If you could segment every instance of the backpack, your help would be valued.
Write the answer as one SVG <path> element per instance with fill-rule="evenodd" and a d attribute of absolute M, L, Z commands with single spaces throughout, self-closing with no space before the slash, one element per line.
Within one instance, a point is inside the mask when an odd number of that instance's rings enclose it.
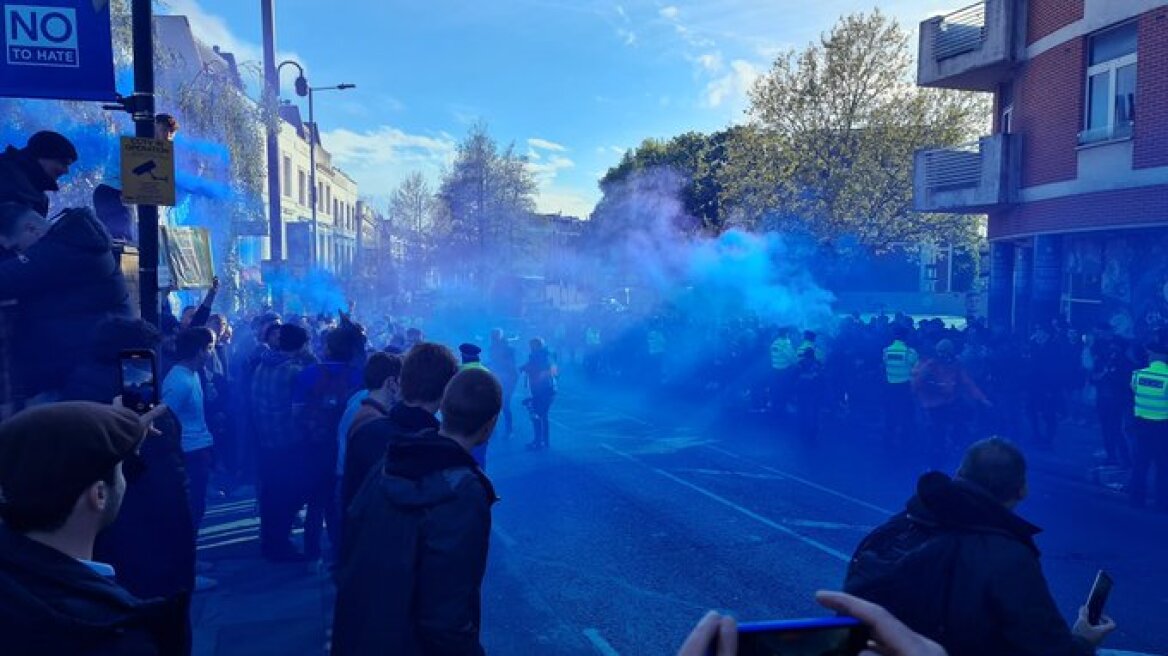
<path fill-rule="evenodd" d="M 902 512 L 879 527 L 862 541 L 849 565 L 844 587 L 845 591 L 882 606 L 915 631 L 938 642 L 944 640 L 950 620 L 951 601 L 962 537 L 959 532 L 943 527 L 921 523 Z"/>
<path fill-rule="evenodd" d="M 318 366 L 319 373 L 307 397 L 302 416 L 302 425 L 306 441 L 310 444 L 337 444 L 337 432 L 349 400 L 353 392 L 350 368 L 343 366 L 332 366 L 323 364 Z"/>

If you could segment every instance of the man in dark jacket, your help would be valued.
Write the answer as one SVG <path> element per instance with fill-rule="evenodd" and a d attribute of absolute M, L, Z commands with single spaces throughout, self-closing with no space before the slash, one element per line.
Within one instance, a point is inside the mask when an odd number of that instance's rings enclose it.
<path fill-rule="evenodd" d="M 448 385 L 441 404 L 442 427 L 390 443 L 384 468 L 368 480 L 351 507 L 342 563 L 338 571 L 332 653 L 337 656 L 394 654 L 398 656 L 449 655 L 472 656 L 484 654 L 479 638 L 481 615 L 481 583 L 485 573 L 491 523 L 490 509 L 496 498 L 492 484 L 470 455 L 470 450 L 490 439 L 502 404 L 502 388 L 492 373 L 470 368 L 457 374 Z"/>
<path fill-rule="evenodd" d="M 258 444 L 260 536 L 262 554 L 266 559 L 277 562 L 304 561 L 307 557 L 295 550 L 290 538 L 294 517 L 306 501 L 304 494 L 305 473 L 308 468 L 302 432 L 297 425 L 293 396 L 296 381 L 305 368 L 316 360 L 308 351 L 309 339 L 308 332 L 298 325 L 287 324 L 279 327 L 279 350 L 265 352 L 254 376 L 251 393 L 255 432 Z"/>
<path fill-rule="evenodd" d="M 1098 626 L 1089 624 L 1084 606 L 1073 629 L 1069 629 L 1055 605 L 1042 571 L 1034 536 L 1041 530 L 1012 512 L 1027 494 L 1025 459 L 1016 446 L 1000 437 L 980 441 L 968 448 L 955 479 L 936 471 L 923 475 L 906 509 L 864 539 L 853 556 L 845 583 L 846 591 L 882 605 L 913 629 L 940 643 L 951 656 L 985 656 L 991 654 L 1018 656 L 1082 656 L 1091 654 L 1116 625 L 1106 616 Z"/>
<path fill-rule="evenodd" d="M 192 643 L 189 608 L 195 584 L 196 537 L 189 511 L 188 489 L 181 444 L 181 426 L 172 413 L 168 412 L 153 423 L 160 433 L 143 442 L 138 454 L 127 459 L 124 466 L 129 480 L 117 520 L 98 536 L 94 549 L 95 559 L 110 565 L 117 571 L 119 584 L 140 599 L 164 598 L 170 601 L 160 621 L 166 625 L 163 653 L 179 655 L 191 653 Z M 143 320 L 111 319 L 97 325 L 89 359 L 79 365 L 63 392 L 63 400 L 86 401 L 108 404 L 119 394 L 118 380 L 119 354 L 126 349 L 157 349 L 160 341 L 159 331 Z"/>
<path fill-rule="evenodd" d="M 89 209 L 75 209 L 67 212 L 50 226 L 44 218 L 20 205 L 0 202 L 0 238 L 20 254 L 0 261 L 0 299 L 14 299 L 18 302 L 14 332 L 15 369 L 25 395 L 56 394 L 65 383 L 74 365 L 84 358 L 88 340 L 95 325 L 105 318 L 134 316 L 129 292 L 113 252 L 111 237 Z"/>
<path fill-rule="evenodd" d="M 401 400 L 393 405 L 387 417 L 372 420 L 353 433 L 347 444 L 342 485 L 341 509 L 346 509 L 377 465 L 386 455 L 387 446 L 395 439 L 440 427 L 436 417 L 446 386 L 458 371 L 458 362 L 452 351 L 443 345 L 432 343 L 421 343 L 410 349 L 403 362 L 400 383 Z"/>
<path fill-rule="evenodd" d="M 163 628 L 155 623 L 163 604 L 141 601 L 115 583 L 116 572 L 109 564 L 94 561 L 94 542 L 99 532 L 116 520 L 126 485 L 122 462 L 135 453 L 146 431 L 141 419 L 130 411 L 92 403 L 58 403 L 27 410 L 0 426 L 0 519 L 0 634 L 5 654 L 24 656 L 55 654 L 128 656 L 158 654 Z"/>
<path fill-rule="evenodd" d="M 64 135 L 49 131 L 41 131 L 31 136 L 25 147 L 20 149 L 10 146 L 0 155 L 0 202 L 13 202 L 27 207 L 44 217 L 48 217 L 49 201 L 46 191 L 59 191 L 58 180 L 69 172 L 70 166 L 77 161 L 78 155 L 74 146 Z"/>

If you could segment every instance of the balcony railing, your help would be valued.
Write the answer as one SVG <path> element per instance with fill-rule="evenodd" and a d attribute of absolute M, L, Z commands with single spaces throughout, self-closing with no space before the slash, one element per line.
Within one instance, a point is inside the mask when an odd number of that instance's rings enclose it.
<path fill-rule="evenodd" d="M 1013 50 L 1016 1 L 1012 0 L 985 0 L 943 16 L 935 17 L 921 23 L 918 59 L 918 84 L 924 86 L 982 91 L 990 91 L 1008 77 L 1015 59 Z"/>
<path fill-rule="evenodd" d="M 986 41 L 986 30 L 987 2 L 980 2 L 942 17 L 938 30 L 933 35 L 935 59 L 941 60 L 980 49 Z"/>
<path fill-rule="evenodd" d="M 992 135 L 978 141 L 951 147 L 923 150 L 916 152 L 914 176 L 914 205 L 919 212 L 978 212 L 1007 203 L 1009 196 L 1009 184 L 1007 152 L 1008 135 Z"/>

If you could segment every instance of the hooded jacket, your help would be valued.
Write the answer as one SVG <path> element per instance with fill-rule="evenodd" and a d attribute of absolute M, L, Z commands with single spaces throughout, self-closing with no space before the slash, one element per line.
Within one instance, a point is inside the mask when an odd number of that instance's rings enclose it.
<path fill-rule="evenodd" d="M 390 407 L 387 416 L 372 419 L 358 428 L 354 422 L 346 448 L 342 480 L 341 499 L 343 509 L 348 507 L 360 490 L 370 474 L 387 453 L 387 449 L 391 443 L 399 439 L 426 431 L 437 431 L 439 423 L 435 416 L 424 409 L 399 402 Z"/>
<path fill-rule="evenodd" d="M 0 202 L 15 202 L 29 207 L 42 216 L 48 216 L 49 200 L 45 192 L 59 190 L 58 185 L 41 167 L 37 161 L 26 154 L 23 150 L 8 146 L 0 156 Z"/>
<path fill-rule="evenodd" d="M 138 600 L 111 580 L 101 576 L 77 560 L 0 526 L 0 634 L 3 638 L 3 653 L 12 656 L 37 656 L 51 654 L 68 654 L 72 656 L 150 656 L 163 653 L 158 646 L 161 633 L 156 618 L 166 606 L 161 602 Z"/>
<path fill-rule="evenodd" d="M 0 261 L 0 299 L 18 300 L 14 340 L 15 365 L 25 394 L 29 396 L 63 387 L 75 363 L 84 360 L 93 328 L 104 319 L 112 317 L 130 318 L 134 314 L 128 289 L 112 249 L 112 241 L 105 228 L 89 209 L 74 209 L 63 214 L 42 238 L 20 255 Z"/>
<path fill-rule="evenodd" d="M 900 526 L 905 533 L 915 526 L 957 537 L 951 573 L 931 578 L 948 584 L 943 635 L 930 635 L 952 656 L 1087 656 L 1095 650 L 1081 638 L 1074 636 L 1057 608 L 1043 574 L 1034 537 L 1042 530 L 1015 514 L 979 486 L 932 471 L 919 478 L 916 495 L 908 501 L 906 509 L 872 534 Z M 861 543 L 849 569 L 845 590 L 854 590 L 877 577 L 896 572 L 891 559 L 875 550 L 874 541 L 869 538 Z M 905 587 L 913 593 L 932 600 L 934 591 L 920 591 L 924 576 Z M 893 614 L 897 613 L 895 600 L 880 600 Z M 909 626 L 928 635 L 929 627 Z"/>
<path fill-rule="evenodd" d="M 432 430 L 412 438 L 396 440 L 388 448 L 385 468 L 366 483 L 349 509 L 347 533 L 337 574 L 338 587 L 332 647 L 334 656 L 376 655 L 415 656 L 476 656 L 484 653 L 479 640 L 481 609 L 481 584 L 485 572 L 491 523 L 490 507 L 497 500 L 493 486 L 462 445 Z"/>

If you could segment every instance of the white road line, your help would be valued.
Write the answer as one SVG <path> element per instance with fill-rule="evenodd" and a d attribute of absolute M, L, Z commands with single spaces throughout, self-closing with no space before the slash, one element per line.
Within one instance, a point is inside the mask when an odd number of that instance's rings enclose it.
<path fill-rule="evenodd" d="M 602 447 L 630 461 L 645 467 L 658 474 L 732 509 L 773 529 L 796 539 L 803 543 L 843 562 L 850 562 L 850 556 L 821 542 L 805 536 L 781 524 L 741 506 L 717 494 L 644 462 L 607 444 L 601 444 Z"/>
<path fill-rule="evenodd" d="M 492 531 L 503 543 L 507 548 L 513 548 L 518 545 L 518 541 L 516 540 L 497 525 L 493 525 Z"/>
<path fill-rule="evenodd" d="M 743 461 L 751 463 L 760 468 L 822 492 L 835 496 L 887 516 L 896 513 L 892 511 L 847 494 L 827 487 L 775 468 L 755 462 L 741 455 L 716 446 L 706 445 L 707 448 Z"/>
<path fill-rule="evenodd" d="M 618 652 L 602 637 L 597 629 L 591 628 L 583 630 L 583 634 L 590 642 L 597 651 L 603 656 L 620 656 Z"/>

